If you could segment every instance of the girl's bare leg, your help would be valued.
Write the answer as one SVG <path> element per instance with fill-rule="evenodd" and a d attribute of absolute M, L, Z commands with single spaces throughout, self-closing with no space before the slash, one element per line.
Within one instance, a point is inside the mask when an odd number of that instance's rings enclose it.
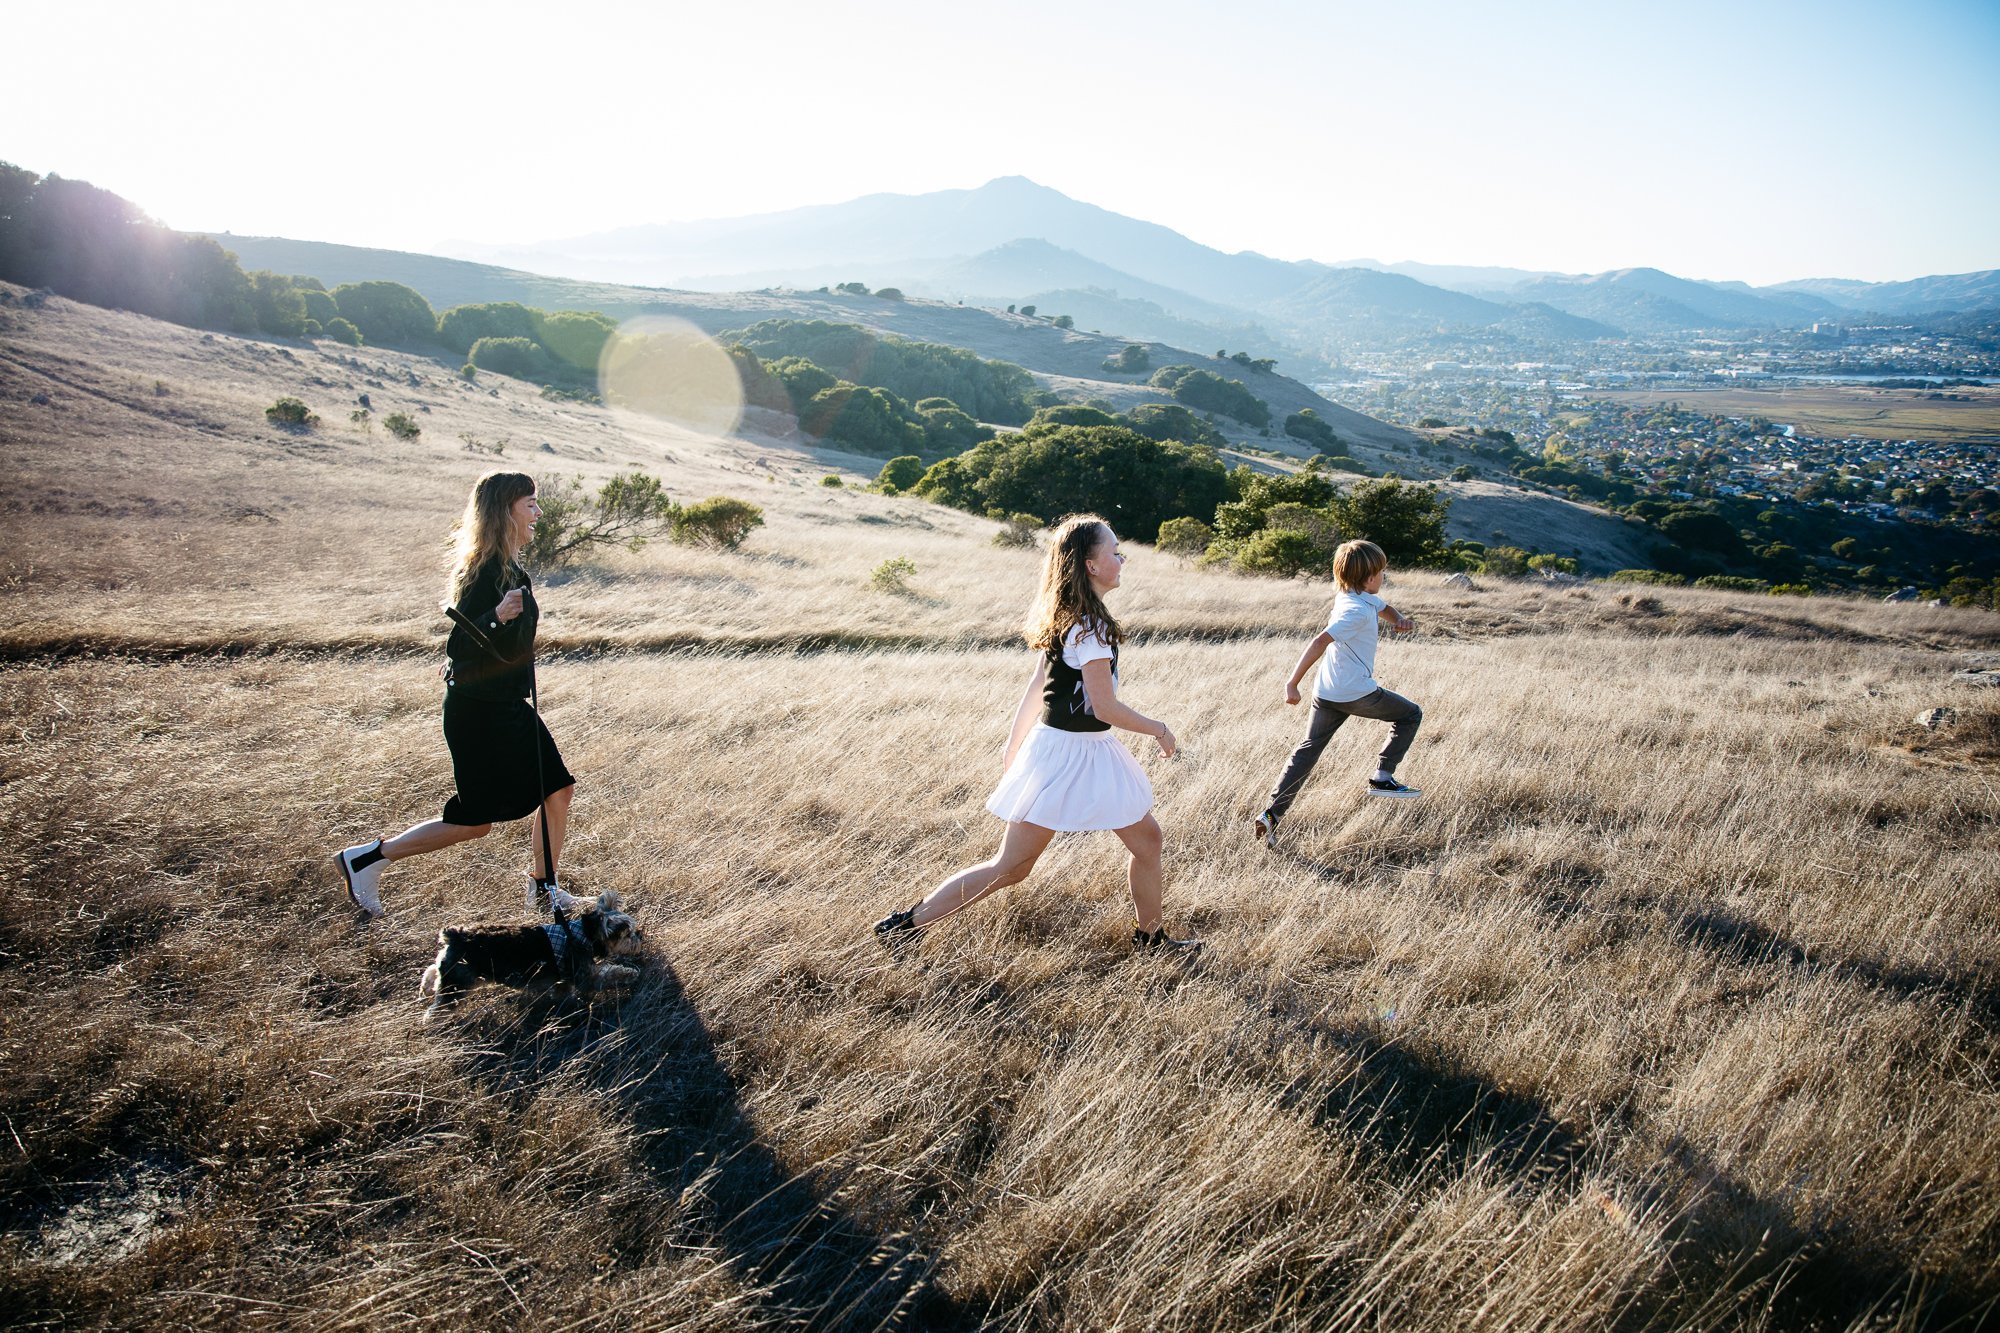
<path fill-rule="evenodd" d="M 1024 880 L 1054 836 L 1055 830 L 1024 822 L 1008 823 L 999 851 L 992 859 L 959 872 L 942 883 L 913 910 L 912 925 L 927 926 L 998 889 Z"/>
<path fill-rule="evenodd" d="M 1150 812 L 1142 820 L 1115 831 L 1130 853 L 1128 878 L 1139 929 L 1150 934 L 1162 925 L 1163 853 L 1163 832 Z"/>

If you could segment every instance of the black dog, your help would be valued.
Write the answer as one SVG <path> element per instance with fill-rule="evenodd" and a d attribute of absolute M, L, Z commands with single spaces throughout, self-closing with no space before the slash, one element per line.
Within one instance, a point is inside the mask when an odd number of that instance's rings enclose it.
<path fill-rule="evenodd" d="M 566 983 L 586 998 L 604 986 L 637 981 L 638 969 L 606 962 L 608 956 L 637 954 L 643 947 L 643 935 L 634 919 L 622 911 L 622 901 L 616 893 L 600 895 L 595 904 L 570 921 L 548 925 L 484 924 L 441 929 L 437 959 L 421 974 L 420 994 L 435 994 L 427 1018 L 452 1005 L 481 979 L 521 988 L 538 980 Z"/>

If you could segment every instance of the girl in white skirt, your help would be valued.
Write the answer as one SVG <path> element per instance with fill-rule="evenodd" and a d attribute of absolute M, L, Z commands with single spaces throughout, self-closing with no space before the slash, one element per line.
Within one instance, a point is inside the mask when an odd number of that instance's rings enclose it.
<path fill-rule="evenodd" d="M 1153 816 L 1151 783 L 1112 728 L 1150 735 L 1169 759 L 1176 753 L 1176 740 L 1165 723 L 1144 717 L 1117 698 L 1117 664 L 1122 633 L 1101 599 L 1119 585 L 1124 558 L 1109 524 L 1094 514 L 1066 517 L 1053 532 L 1038 592 L 1024 625 L 1026 641 L 1040 656 L 1017 711 L 1006 751 L 1005 774 L 987 802 L 987 810 L 1007 824 L 996 856 L 950 877 L 913 908 L 891 914 L 873 927 L 878 938 L 893 948 L 914 939 L 919 930 L 1000 888 L 1023 881 L 1057 832 L 1113 830 L 1130 852 L 1129 882 L 1136 912 L 1135 949 L 1194 950 L 1199 943 L 1167 937 L 1161 922 L 1162 833 Z"/>

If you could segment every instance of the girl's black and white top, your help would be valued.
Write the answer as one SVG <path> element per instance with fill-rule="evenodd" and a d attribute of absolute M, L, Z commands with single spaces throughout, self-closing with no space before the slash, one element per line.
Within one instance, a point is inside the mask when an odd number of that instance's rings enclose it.
<path fill-rule="evenodd" d="M 1003 778 L 987 802 L 989 812 L 1008 822 L 1025 822 L 1065 832 L 1123 828 L 1143 818 L 1152 808 L 1151 782 L 1120 738 L 1091 711 L 1081 669 L 1091 661 L 1110 660 L 1115 684 L 1118 650 L 1087 625 L 1073 626 L 1060 645 L 1049 650 L 1041 719 L 1030 729 Z"/>

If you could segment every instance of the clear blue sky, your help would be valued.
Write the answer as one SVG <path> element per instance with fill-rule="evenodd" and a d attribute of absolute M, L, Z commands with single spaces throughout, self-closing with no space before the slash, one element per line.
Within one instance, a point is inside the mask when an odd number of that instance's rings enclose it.
<path fill-rule="evenodd" d="M 1017 174 L 1219 247 L 1333 261 L 1362 257 L 1589 271 L 1647 263 L 1687 276 L 1767 282 L 1817 275 L 1887 280 L 2000 266 L 2000 3 L 1990 0 L 1679 3 L 1152 3 L 680 3 L 450 6 L 429 3 L 121 5 L 75 0 L 10 10 L 7 71 L 0 83 L 0 159 L 104 185 L 176 226 L 427 250 L 445 240 L 530 241 L 627 225 L 778 210 L 884 191 L 915 193 Z"/>

